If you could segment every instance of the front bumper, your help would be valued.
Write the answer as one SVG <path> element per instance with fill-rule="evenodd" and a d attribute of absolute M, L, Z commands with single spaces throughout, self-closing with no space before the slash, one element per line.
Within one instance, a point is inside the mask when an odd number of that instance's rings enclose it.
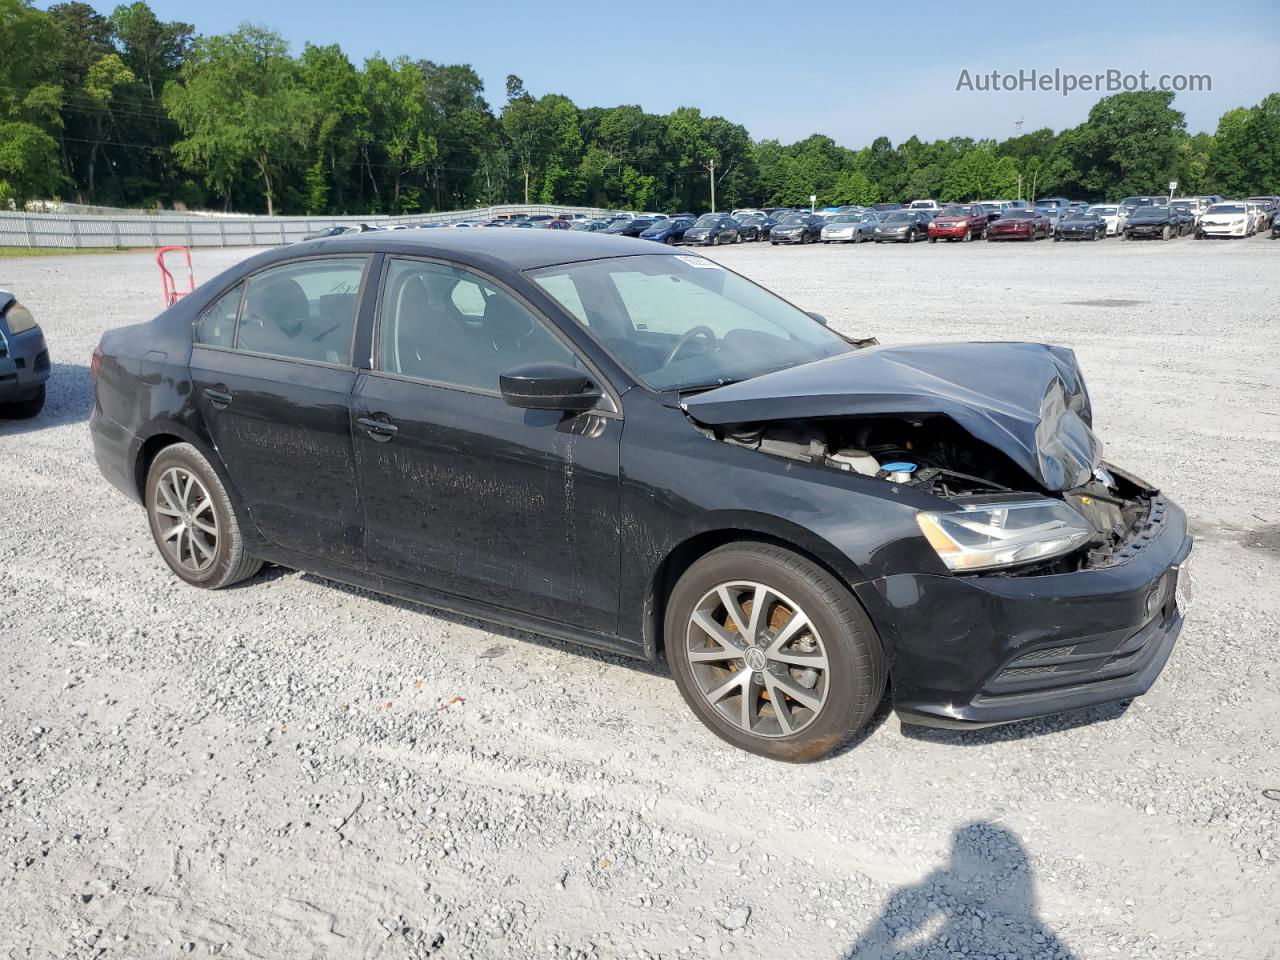
<path fill-rule="evenodd" d="M 48 349 L 41 328 L 37 326 L 20 334 L 8 334 L 0 329 L 0 402 L 28 399 L 36 394 L 40 387 L 50 378 L 51 364 Z"/>
<path fill-rule="evenodd" d="M 1243 223 L 1235 224 L 1209 224 L 1201 223 L 1199 230 L 1203 235 L 1213 237 L 1242 237 L 1247 235 L 1247 224 Z"/>
<path fill-rule="evenodd" d="M 824 231 L 821 235 L 822 242 L 852 242 L 856 237 L 856 233 L 847 231 L 837 233 L 835 232 L 829 233 Z"/>
<path fill-rule="evenodd" d="M 908 238 L 908 230 L 898 232 L 877 232 L 873 234 L 873 239 L 877 242 L 906 242 Z"/>
<path fill-rule="evenodd" d="M 1131 225 L 1127 227 L 1127 232 L 1131 238 L 1157 238 L 1162 237 L 1163 233 L 1166 229 L 1173 233 L 1177 230 L 1176 225 L 1170 224 L 1144 224 L 1142 225 Z"/>
<path fill-rule="evenodd" d="M 683 245 L 713 245 L 713 238 L 711 235 L 699 236 L 689 236 L 687 233 L 679 242 Z"/>
<path fill-rule="evenodd" d="M 1023 239 L 1027 240 L 1034 239 L 1035 232 L 1034 228 L 1029 230 L 1025 229 L 1013 230 L 1010 229 L 998 230 L 993 229 L 988 232 L 988 239 L 995 240 L 1014 240 Z"/>
<path fill-rule="evenodd" d="M 905 722 L 930 726 L 977 727 L 1028 719 L 1135 697 L 1147 692 L 1166 663 L 1184 620 L 1175 591 L 1180 570 L 1193 547 L 1182 509 L 1157 496 L 1146 527 L 1109 565 L 1062 574 L 1018 577 L 901 574 L 864 584 L 858 591 L 882 634 L 889 656 L 895 708 Z"/>
<path fill-rule="evenodd" d="M 770 233 L 769 239 L 771 243 L 803 243 L 805 235 L 805 232 L 785 233 L 780 234 L 775 230 Z"/>
<path fill-rule="evenodd" d="M 958 239 L 962 238 L 972 229 L 977 229 L 964 224 L 950 225 L 940 226 L 935 224 L 929 226 L 928 231 L 929 237 L 935 239 Z"/>

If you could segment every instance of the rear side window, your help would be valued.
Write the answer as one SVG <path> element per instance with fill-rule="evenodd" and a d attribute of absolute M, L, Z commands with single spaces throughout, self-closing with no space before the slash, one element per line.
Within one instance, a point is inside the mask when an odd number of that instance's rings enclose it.
<path fill-rule="evenodd" d="M 233 345 L 236 321 L 245 284 L 240 283 L 222 296 L 202 313 L 197 321 L 195 329 L 195 339 L 196 343 L 229 348 Z"/>
<path fill-rule="evenodd" d="M 364 258 L 306 260 L 268 269 L 250 278 L 234 344 L 237 349 L 285 358 L 348 366 L 350 361 L 357 300 L 366 263 Z"/>

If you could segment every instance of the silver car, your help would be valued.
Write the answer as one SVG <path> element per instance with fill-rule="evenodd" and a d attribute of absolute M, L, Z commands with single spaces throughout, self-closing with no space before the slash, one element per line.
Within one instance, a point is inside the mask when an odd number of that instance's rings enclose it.
<path fill-rule="evenodd" d="M 874 239 L 874 229 L 882 221 L 873 213 L 847 213 L 838 215 L 822 227 L 821 240 L 825 243 L 839 242 L 858 243 Z"/>

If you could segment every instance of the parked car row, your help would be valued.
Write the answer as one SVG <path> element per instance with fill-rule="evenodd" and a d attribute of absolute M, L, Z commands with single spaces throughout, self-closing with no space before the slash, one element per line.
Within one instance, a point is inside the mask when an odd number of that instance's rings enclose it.
<path fill-rule="evenodd" d="M 987 200 L 943 206 L 931 199 L 866 206 L 848 205 L 809 210 L 784 207 L 739 208 L 727 213 L 620 213 L 594 219 L 583 214 L 505 214 L 492 219 L 372 227 L 367 224 L 336 226 L 306 236 L 310 239 L 381 229 L 394 230 L 437 228 L 516 228 L 597 232 L 656 241 L 661 243 L 714 246 L 768 240 L 772 245 L 785 244 L 887 242 L 1002 240 L 1101 240 L 1114 235 L 1126 240 L 1249 236 L 1275 229 L 1280 197 L 1266 196 L 1230 201 L 1215 195 L 1175 198 L 1153 195 L 1126 197 L 1117 204 L 1092 204 L 1060 197 L 1041 198 L 1033 203 L 1022 200 Z"/>

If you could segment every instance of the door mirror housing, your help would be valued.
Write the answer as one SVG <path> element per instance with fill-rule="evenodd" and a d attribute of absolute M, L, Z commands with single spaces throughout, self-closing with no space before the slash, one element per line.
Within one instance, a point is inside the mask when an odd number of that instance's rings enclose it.
<path fill-rule="evenodd" d="M 602 392 L 589 373 L 566 364 L 550 362 L 525 364 L 510 370 L 500 376 L 500 388 L 503 399 L 510 406 L 527 409 L 555 410 L 581 412 L 595 408 L 602 397 Z"/>

